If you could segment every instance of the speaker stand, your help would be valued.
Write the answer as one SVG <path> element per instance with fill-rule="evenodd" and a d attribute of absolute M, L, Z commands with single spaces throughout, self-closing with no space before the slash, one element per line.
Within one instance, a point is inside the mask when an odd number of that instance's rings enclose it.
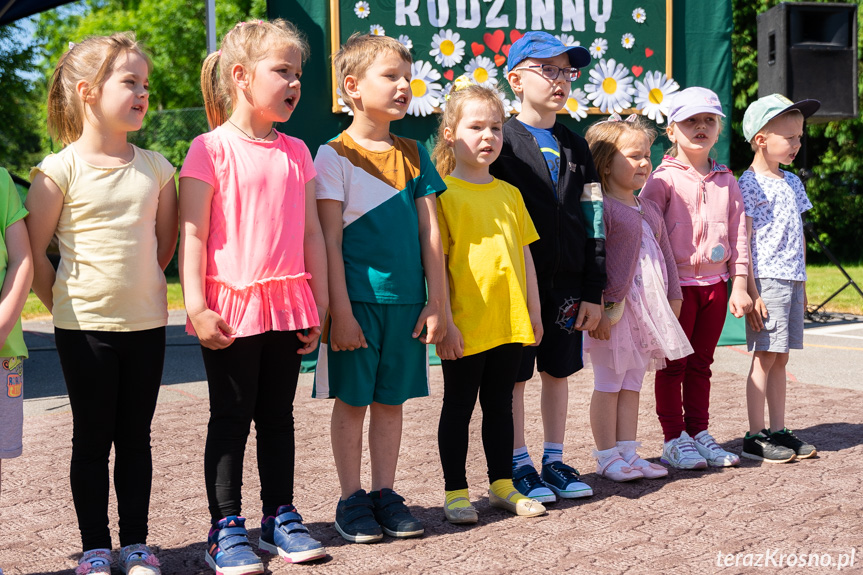
<path fill-rule="evenodd" d="M 850 276 L 840 263 L 820 239 L 814 230 L 814 225 L 810 222 L 804 222 L 804 230 L 820 247 L 823 253 L 827 256 L 831 263 L 837 267 L 847 280 L 841 287 L 820 304 L 814 307 L 808 307 L 805 313 L 806 318 L 815 321 L 824 322 L 831 320 L 831 314 L 819 311 L 828 303 L 845 289 L 851 285 L 863 299 L 863 292 L 854 280 Z"/>

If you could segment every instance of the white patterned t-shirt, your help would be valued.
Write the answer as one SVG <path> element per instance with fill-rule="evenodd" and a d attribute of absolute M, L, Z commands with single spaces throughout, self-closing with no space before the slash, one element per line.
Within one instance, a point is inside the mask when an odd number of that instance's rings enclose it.
<path fill-rule="evenodd" d="M 754 276 L 760 278 L 769 278 L 802 281 L 806 280 L 803 224 L 800 214 L 812 208 L 801 180 L 792 173 L 782 170 L 783 178 L 774 178 L 756 174 L 748 169 L 741 176 L 738 183 L 743 196 L 746 216 L 752 217 L 752 237 L 751 254 Z"/>

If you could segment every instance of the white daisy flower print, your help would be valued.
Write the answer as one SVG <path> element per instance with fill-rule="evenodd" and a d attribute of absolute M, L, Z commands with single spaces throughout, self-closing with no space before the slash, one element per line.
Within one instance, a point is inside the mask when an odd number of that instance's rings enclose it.
<path fill-rule="evenodd" d="M 372 35 L 379 36 L 386 36 L 384 28 L 380 25 L 379 24 L 375 24 L 370 26 L 370 32 L 368 32 Z"/>
<path fill-rule="evenodd" d="M 404 34 L 400 35 L 399 34 L 398 40 L 401 44 L 405 46 L 410 51 L 413 47 L 412 39 L 408 36 Z"/>
<path fill-rule="evenodd" d="M 646 12 L 644 8 L 638 7 L 633 10 L 632 15 L 633 20 L 637 23 L 641 24 L 646 21 Z"/>
<path fill-rule="evenodd" d="M 361 19 L 364 19 L 368 17 L 370 13 L 370 7 L 367 1 L 362 0 L 355 3 L 354 10 L 357 17 Z"/>
<path fill-rule="evenodd" d="M 659 71 L 645 73 L 644 82 L 635 81 L 635 87 L 637 91 L 635 98 L 635 106 L 641 113 L 657 123 L 662 125 L 669 110 L 672 94 L 679 90 L 679 84 Z"/>
<path fill-rule="evenodd" d="M 498 71 L 491 59 L 482 56 L 478 56 L 471 59 L 465 67 L 466 72 L 474 83 L 493 87 L 496 83 L 496 79 Z"/>
<path fill-rule="evenodd" d="M 406 113 L 418 116 L 426 116 L 434 111 L 439 106 L 443 97 L 442 86 L 436 81 L 441 78 L 441 74 L 433 68 L 430 62 L 419 60 L 411 64 L 412 78 L 410 82 L 412 98 Z"/>
<path fill-rule="evenodd" d="M 608 48 L 608 42 L 603 38 L 596 38 L 589 47 L 589 51 L 593 59 L 599 59 L 603 57 L 606 52 Z"/>
<path fill-rule="evenodd" d="M 621 44 L 625 49 L 630 50 L 634 47 L 635 43 L 635 38 L 631 33 L 627 33 L 622 36 Z"/>
<path fill-rule="evenodd" d="M 562 34 L 555 36 L 561 43 L 568 47 L 575 46 L 580 46 L 580 41 L 576 40 L 574 36 L 566 33 L 562 33 Z"/>
<path fill-rule="evenodd" d="M 615 112 L 620 113 L 630 105 L 635 90 L 632 86 L 633 80 L 628 68 L 612 59 L 607 60 L 603 59 L 590 71 L 589 83 L 584 88 L 588 95 L 588 99 L 603 112 L 608 113 Z"/>
<path fill-rule="evenodd" d="M 587 116 L 589 105 L 589 101 L 586 93 L 581 88 L 576 88 L 571 90 L 566 102 L 564 109 L 569 113 L 571 117 L 579 121 Z"/>
<path fill-rule="evenodd" d="M 429 53 L 435 60 L 439 64 L 445 67 L 451 67 L 461 62 L 465 53 L 465 41 L 460 39 L 459 33 L 449 30 L 442 30 L 433 35 L 431 46 L 432 48 Z"/>

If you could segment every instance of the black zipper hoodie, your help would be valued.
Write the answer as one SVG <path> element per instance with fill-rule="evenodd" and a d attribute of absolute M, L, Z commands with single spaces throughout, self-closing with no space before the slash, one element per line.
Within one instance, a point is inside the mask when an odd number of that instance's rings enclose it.
<path fill-rule="evenodd" d="M 551 131 L 561 154 L 557 188 L 553 184 L 546 161 L 534 137 L 522 123 L 513 117 L 503 126 L 503 147 L 500 156 L 491 166 L 492 175 L 517 187 L 521 192 L 529 213 L 540 236 L 539 240 L 530 245 L 540 288 L 578 289 L 584 302 L 599 303 L 606 283 L 604 238 L 601 232 L 594 238 L 589 236 L 581 205 L 581 197 L 586 183 L 600 182 L 586 140 L 557 121 Z"/>

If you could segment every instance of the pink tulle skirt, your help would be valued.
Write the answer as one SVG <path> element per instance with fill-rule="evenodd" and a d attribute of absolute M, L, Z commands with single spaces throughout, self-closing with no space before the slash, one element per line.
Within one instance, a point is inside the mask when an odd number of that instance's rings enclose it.
<path fill-rule="evenodd" d="M 665 367 L 666 359 L 679 359 L 692 353 L 693 349 L 670 307 L 667 298 L 667 271 L 660 247 L 649 225 L 643 221 L 642 226 L 643 231 L 639 259 L 620 322 L 610 327 L 610 340 L 600 340 L 585 336 L 584 348 L 589 353 L 590 363 L 607 366 L 620 375 L 631 369 L 659 370 Z"/>

